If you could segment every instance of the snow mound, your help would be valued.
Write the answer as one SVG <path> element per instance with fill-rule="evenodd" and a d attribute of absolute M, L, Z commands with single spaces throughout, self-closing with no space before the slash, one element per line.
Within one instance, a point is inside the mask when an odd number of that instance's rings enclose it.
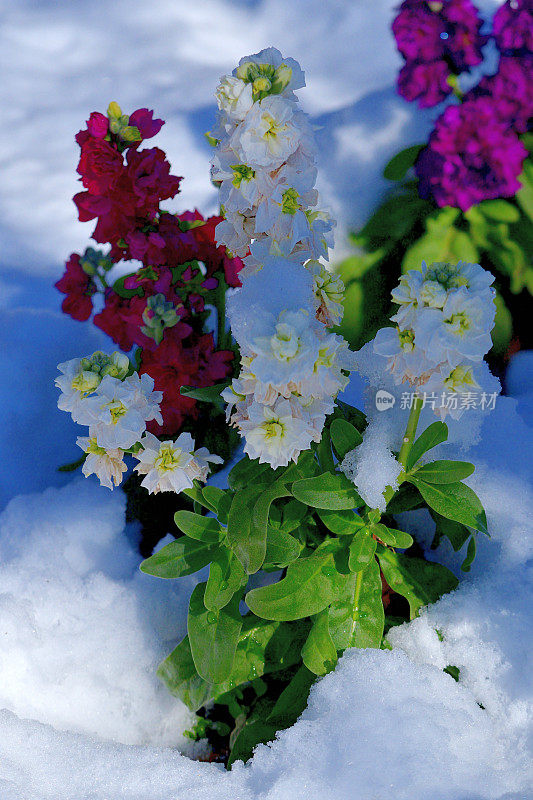
<path fill-rule="evenodd" d="M 112 739 L 129 744 L 176 745 L 185 743 L 182 734 L 192 718 L 183 704 L 171 697 L 155 675 L 156 666 L 168 652 L 174 640 L 184 636 L 187 601 L 195 581 L 169 582 L 155 580 L 139 572 L 140 557 L 124 532 L 124 494 L 110 494 L 82 478 L 63 488 L 13 499 L 0 518 L 0 706 L 21 716 L 48 723 L 56 728 Z"/>

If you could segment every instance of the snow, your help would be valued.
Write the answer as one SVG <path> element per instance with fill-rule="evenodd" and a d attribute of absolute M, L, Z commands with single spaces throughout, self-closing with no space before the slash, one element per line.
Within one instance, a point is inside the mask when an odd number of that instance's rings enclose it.
<path fill-rule="evenodd" d="M 154 668 L 185 631 L 186 608 L 196 577 L 166 582 L 140 573 L 136 526 L 124 526 L 124 495 L 99 487 L 95 481 L 55 471 L 58 465 L 76 459 L 76 425 L 56 408 L 56 363 L 99 349 L 113 349 L 102 334 L 59 313 L 61 297 L 51 288 L 69 251 L 85 247 L 91 226 L 78 224 L 70 198 L 76 190 L 74 133 L 92 111 L 117 98 L 125 110 L 146 105 L 168 120 L 154 144 L 166 149 L 177 173 L 184 175 L 183 190 L 171 208 L 216 211 L 216 194 L 208 182 L 209 149 L 201 136 L 213 124 L 215 82 L 245 55 L 272 43 L 304 64 L 308 88 L 299 94 L 318 127 L 320 189 L 340 222 L 333 262 L 346 251 L 345 229 L 362 223 L 384 189 L 382 166 L 398 148 L 422 141 L 439 109 L 422 113 L 397 98 L 392 85 L 399 62 L 388 29 L 395 1 L 320 3 L 316 0 L 208 0 L 202 3 L 172 0 L 58 3 L 47 0 L 0 0 L 1 103 L 5 111 L 0 137 L 0 258 L 0 346 L 2 428 L 0 487 L 0 539 L 0 800 L 173 800 L 177 798 L 231 800 L 525 800 L 532 799 L 533 643 L 527 634 L 531 607 L 533 354 L 519 353 L 512 359 L 505 383 L 511 397 L 500 397 L 481 427 L 468 412 L 469 458 L 478 466 L 470 482 L 486 506 L 491 539 L 478 536 L 478 557 L 457 590 L 423 612 L 418 619 L 389 633 L 393 651 L 349 651 L 334 672 L 317 683 L 302 718 L 270 746 L 259 746 L 252 762 L 226 773 L 220 766 L 190 760 L 191 746 L 181 733 L 190 726 L 190 712 L 159 683 Z M 363 490 L 378 495 L 389 480 L 386 453 L 406 421 L 375 409 L 366 446 L 374 478 Z M 443 545 L 431 555 L 458 573 L 462 557 Z M 364 382 L 356 375 L 341 398 L 360 406 Z M 428 541 L 427 514 L 410 511 L 409 522 Z M 463 457 L 455 431 L 441 448 L 442 455 Z M 450 664 L 459 668 L 458 683 L 442 669 Z M 378 374 L 374 386 L 392 391 Z"/>
<path fill-rule="evenodd" d="M 184 706 L 169 695 L 155 676 L 155 669 L 175 641 L 184 635 L 188 597 L 196 579 L 187 579 L 181 583 L 152 580 L 138 570 L 140 559 L 131 530 L 132 541 L 124 531 L 125 496 L 119 492 L 103 492 L 96 484 L 79 477 L 61 489 L 49 489 L 41 494 L 17 496 L 0 517 L 0 630 L 3 638 L 0 659 L 0 708 L 7 708 L 20 716 L 49 723 L 57 729 L 84 733 L 129 744 L 184 745 L 181 733 L 188 726 L 192 717 Z"/>

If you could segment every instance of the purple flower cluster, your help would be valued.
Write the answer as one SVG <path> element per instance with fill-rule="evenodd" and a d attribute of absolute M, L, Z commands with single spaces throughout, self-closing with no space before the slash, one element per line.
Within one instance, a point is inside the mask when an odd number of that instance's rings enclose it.
<path fill-rule="evenodd" d="M 440 117 L 430 139 L 429 146 L 422 151 L 416 167 L 420 182 L 420 192 L 422 196 L 432 195 L 439 206 L 455 206 L 464 211 L 484 200 L 513 195 L 521 188 L 518 179 L 527 150 L 505 120 L 498 119 L 494 112 L 494 104 L 491 98 L 481 96 L 459 105 L 449 106 Z"/>
<path fill-rule="evenodd" d="M 451 106 L 438 118 L 427 147 L 420 154 L 416 166 L 422 196 L 432 196 L 439 206 L 450 205 L 466 210 L 482 200 L 514 195 L 521 187 L 518 180 L 527 151 L 518 137 L 529 129 L 533 115 L 533 0 L 507 0 L 494 15 L 492 36 L 501 54 L 497 72 L 484 78 L 462 98 L 462 104 Z M 406 100 L 418 102 L 421 107 L 431 107 L 442 101 L 453 91 L 453 77 L 482 61 L 481 49 L 489 37 L 480 33 L 482 23 L 471 0 L 403 0 L 392 27 L 399 50 L 407 61 L 398 76 L 398 91 Z"/>
<path fill-rule="evenodd" d="M 496 12 L 493 22 L 493 36 L 499 50 L 503 53 L 531 54 L 533 50 L 533 0 L 508 0 Z"/>
<path fill-rule="evenodd" d="M 482 22 L 471 0 L 404 0 L 394 21 L 392 27 L 400 53 L 404 56 L 406 63 L 400 72 L 398 80 L 398 92 L 409 101 L 417 100 L 420 107 L 431 107 L 444 100 L 452 92 L 452 85 L 448 78 L 482 62 L 481 48 L 489 38 L 480 33 Z"/>

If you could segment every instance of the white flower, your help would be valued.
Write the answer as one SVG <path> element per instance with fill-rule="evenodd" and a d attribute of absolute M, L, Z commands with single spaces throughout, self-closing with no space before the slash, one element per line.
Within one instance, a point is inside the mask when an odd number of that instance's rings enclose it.
<path fill-rule="evenodd" d="M 178 493 L 184 489 L 193 487 L 195 479 L 205 481 L 208 475 L 211 463 L 223 463 L 220 457 L 209 453 L 208 449 L 203 447 L 195 451 L 195 442 L 189 433 L 181 433 L 175 441 L 169 440 L 161 442 L 152 434 L 146 433 L 141 440 L 142 450 L 134 455 L 139 460 L 139 464 L 134 468 L 138 473 L 146 475 L 141 484 L 151 493 L 170 491 Z"/>
<path fill-rule="evenodd" d="M 391 319 L 400 325 L 411 326 L 414 320 L 420 300 L 420 293 L 423 283 L 424 277 L 420 271 L 414 269 L 401 276 L 399 284 L 396 288 L 392 290 L 392 300 L 401 306 L 396 314 Z"/>
<path fill-rule="evenodd" d="M 58 408 L 71 413 L 75 421 L 84 424 L 89 424 L 83 421 L 86 415 L 86 408 L 84 400 L 98 388 L 104 376 L 109 375 L 122 380 L 126 375 L 131 365 L 127 356 L 117 351 L 113 352 L 110 356 L 101 351 L 97 351 L 87 358 L 75 359 L 59 364 L 58 368 L 63 374 L 55 379 L 55 385 L 62 390 L 58 402 Z"/>
<path fill-rule="evenodd" d="M 287 466 L 290 461 L 296 461 L 300 452 L 309 448 L 313 437 L 313 430 L 303 419 L 293 416 L 291 405 L 286 399 L 279 399 L 273 407 L 253 402 L 248 409 L 248 419 L 241 422 L 239 426 L 241 434 L 245 437 L 244 452 L 248 454 L 251 459 L 258 458 L 260 463 L 269 463 L 274 470 L 280 466 Z"/>
<path fill-rule="evenodd" d="M 435 398 L 434 411 L 443 421 L 448 414 L 454 419 L 459 419 L 468 408 L 490 408 L 489 398 L 498 395 L 501 389 L 499 381 L 490 371 L 486 362 L 482 361 L 477 363 L 463 362 L 455 365 L 443 364 L 433 374 L 428 382 L 423 387 L 426 399 L 431 396 Z"/>
<path fill-rule="evenodd" d="M 128 470 L 123 458 L 124 452 L 118 448 L 114 449 L 106 449 L 98 445 L 95 437 L 90 430 L 90 437 L 78 437 L 76 442 L 79 447 L 87 454 L 82 469 L 83 474 L 88 477 L 92 474 L 96 474 L 101 484 L 111 489 L 121 484 L 123 473 Z"/>
<path fill-rule="evenodd" d="M 242 58 L 233 74 L 254 84 L 254 88 L 256 92 L 272 91 L 288 93 L 305 86 L 305 80 L 304 73 L 297 61 L 291 58 L 284 58 L 276 48 L 271 47 L 262 50 L 258 53 Z M 265 77 L 270 85 L 265 82 Z"/>
<path fill-rule="evenodd" d="M 344 311 L 343 306 L 344 288 L 344 284 L 340 277 L 328 271 L 324 265 L 317 261 L 311 260 L 304 265 L 310 271 L 313 276 L 314 291 L 318 302 L 317 319 L 328 327 L 340 324 L 342 320 Z"/>
<path fill-rule="evenodd" d="M 436 281 L 430 280 L 423 281 L 423 283 L 419 293 L 419 298 L 420 302 L 429 307 L 434 308 L 443 308 L 448 296 L 446 289 L 441 284 Z"/>
<path fill-rule="evenodd" d="M 417 345 L 427 350 L 429 358 L 438 363 L 447 359 L 451 364 L 459 355 L 474 360 L 481 360 L 493 345 L 490 334 L 494 321 L 495 309 L 494 303 L 488 303 L 476 294 L 472 294 L 462 288 L 450 293 L 442 310 L 436 309 L 421 309 L 414 327 Z"/>
<path fill-rule="evenodd" d="M 244 120 L 236 129 L 230 140 L 229 145 L 239 155 L 242 162 L 251 166 L 267 167 L 272 170 L 280 166 L 298 147 L 302 138 L 301 119 L 290 101 L 279 96 L 270 96 L 254 104 Z"/>
<path fill-rule="evenodd" d="M 252 86 L 239 78 L 231 76 L 222 76 L 215 93 L 219 109 L 226 114 L 231 119 L 237 121 L 242 121 L 253 104 L 252 93 Z"/>
<path fill-rule="evenodd" d="M 140 441 L 143 449 L 134 455 L 140 462 L 134 468 L 140 474 L 145 475 L 141 485 L 154 494 L 164 491 L 170 491 L 179 493 L 186 488 L 192 488 L 194 474 L 190 468 L 193 458 L 194 441 L 189 433 L 182 433 L 175 441 L 169 440 L 161 442 L 152 434 L 146 432 Z"/>
<path fill-rule="evenodd" d="M 349 348 L 347 343 L 342 336 L 330 333 L 321 336 L 319 344 L 318 355 L 312 370 L 300 380 L 294 380 L 292 384 L 298 393 L 319 398 L 328 396 L 334 397 L 348 385 L 350 379 L 343 373 L 355 370 L 355 355 Z"/>
<path fill-rule="evenodd" d="M 300 381 L 312 372 L 319 353 L 320 342 L 312 325 L 313 321 L 307 311 L 302 309 L 298 311 L 282 311 L 277 320 L 271 314 L 269 324 L 265 326 L 266 335 L 257 336 L 251 340 L 251 348 L 256 355 L 250 363 L 250 370 L 260 382 L 278 387 Z"/>
<path fill-rule="evenodd" d="M 426 353 L 422 348 L 416 346 L 415 332 L 409 328 L 404 329 L 387 327 L 378 331 L 373 341 L 373 348 L 375 353 L 388 358 L 387 368 L 392 374 L 396 384 L 407 382 L 412 386 L 418 385 L 425 382 L 437 365 L 434 361 L 428 360 Z"/>
<path fill-rule="evenodd" d="M 87 399 L 86 404 L 88 424 L 92 426 L 99 446 L 107 449 L 118 448 L 128 449 L 138 441 L 145 430 L 147 421 L 154 419 L 161 424 L 162 420 L 158 405 L 162 397 L 162 392 L 152 392 L 153 380 L 150 376 L 144 374 L 141 378 L 136 374 L 122 382 L 109 376 L 104 378 L 98 388 L 96 395 Z"/>
<path fill-rule="evenodd" d="M 73 359 L 58 365 L 58 369 L 64 373 L 55 379 L 55 385 L 62 391 L 58 400 L 58 409 L 72 413 L 74 421 L 80 421 L 78 417 L 83 416 L 84 401 L 99 385 L 102 379 L 98 373 L 83 369 L 81 365 L 82 359 Z"/>

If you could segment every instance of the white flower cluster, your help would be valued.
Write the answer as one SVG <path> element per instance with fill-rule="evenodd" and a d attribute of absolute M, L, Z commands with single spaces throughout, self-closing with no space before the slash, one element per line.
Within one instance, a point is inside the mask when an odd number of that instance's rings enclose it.
<path fill-rule="evenodd" d="M 412 270 L 401 277 L 399 285 L 392 293 L 393 300 L 400 308 L 392 318 L 396 325 L 393 329 L 389 327 L 379 330 L 373 342 L 374 353 L 387 358 L 387 365 L 397 385 L 406 383 L 414 389 L 437 395 L 460 394 L 474 390 L 494 391 L 497 383 L 483 358 L 492 346 L 490 332 L 494 324 L 495 312 L 493 276 L 476 264 L 460 262 L 456 265 L 445 263 L 433 263 L 428 266 L 423 262 L 421 270 Z M 443 419 L 447 413 L 457 419 L 461 414 L 463 409 L 457 404 L 446 404 L 434 410 Z"/>
<path fill-rule="evenodd" d="M 275 468 L 296 460 L 299 453 L 320 440 L 327 415 L 333 412 L 335 396 L 346 386 L 353 361 L 345 341 L 325 328 L 341 322 L 344 285 L 318 259 L 327 257 L 332 241 L 333 222 L 318 206 L 314 140 L 307 117 L 298 107 L 294 91 L 305 85 L 302 69 L 293 59 L 284 59 L 278 50 L 270 48 L 242 60 L 231 76 L 223 77 L 216 93 L 220 111 L 217 132 L 218 142 L 213 160 L 212 179 L 219 183 L 225 220 L 216 227 L 216 240 L 244 259 L 245 267 L 239 275 L 244 285 L 227 303 L 233 332 L 241 350 L 241 373 L 222 394 L 228 404 L 227 417 L 245 440 L 245 453 Z"/>
<path fill-rule="evenodd" d="M 135 469 L 146 476 L 141 483 L 149 492 L 170 491 L 180 492 L 186 487 L 192 488 L 194 479 L 206 480 L 209 469 L 208 462 L 223 463 L 219 457 L 210 455 L 206 448 L 194 449 L 194 442 L 189 434 L 181 434 L 176 441 L 160 441 L 146 430 L 146 423 L 152 420 L 162 424 L 163 420 L 160 411 L 161 392 L 153 390 L 154 382 L 150 375 L 132 372 L 128 357 L 118 352 L 108 355 L 98 350 L 90 358 L 74 359 L 58 365 L 61 375 L 54 381 L 61 392 L 58 402 L 59 409 L 70 412 L 74 421 L 89 428 L 88 437 L 78 437 L 77 443 L 86 455 L 82 470 L 85 477 L 95 473 L 102 484 L 111 489 L 120 484 L 127 467 L 124 461 L 125 452 L 131 453 L 140 462 Z"/>

